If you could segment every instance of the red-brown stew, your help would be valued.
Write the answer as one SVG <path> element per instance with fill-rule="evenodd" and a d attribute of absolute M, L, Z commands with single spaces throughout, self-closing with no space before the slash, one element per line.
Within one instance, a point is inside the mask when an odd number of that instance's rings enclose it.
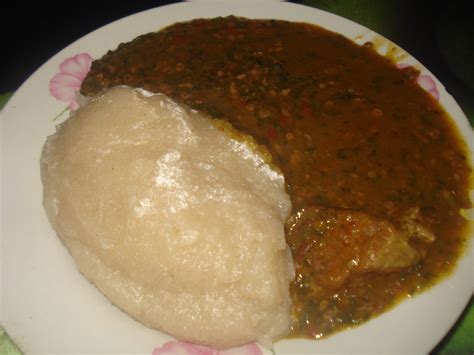
<path fill-rule="evenodd" d="M 95 60 L 80 90 L 87 97 L 114 85 L 128 85 L 166 94 L 194 108 L 231 122 L 236 128 L 252 135 L 270 150 L 274 161 L 284 173 L 293 205 L 293 213 L 287 224 L 287 240 L 293 252 L 297 274 L 291 286 L 294 324 L 290 335 L 317 338 L 362 322 L 383 311 L 405 297 L 427 287 L 452 270 L 467 238 L 466 223 L 459 210 L 472 207 L 468 196 L 471 170 L 466 148 L 449 119 L 437 102 L 416 84 L 417 71 L 411 68 L 399 69 L 388 59 L 377 54 L 370 44 L 360 46 L 342 36 L 309 24 L 227 17 L 178 23 L 157 32 L 143 35 Z"/>

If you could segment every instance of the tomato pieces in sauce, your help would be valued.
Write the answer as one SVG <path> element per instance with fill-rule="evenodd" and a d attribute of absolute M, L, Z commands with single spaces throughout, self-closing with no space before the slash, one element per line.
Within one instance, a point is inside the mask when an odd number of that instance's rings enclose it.
<path fill-rule="evenodd" d="M 427 288 L 441 277 L 449 273 L 462 251 L 467 223 L 459 211 L 471 206 L 468 194 L 471 169 L 465 146 L 447 115 L 435 100 L 416 84 L 416 73 L 411 69 L 400 69 L 388 59 L 379 55 L 369 46 L 360 46 L 340 35 L 310 24 L 226 17 L 178 23 L 157 32 L 146 34 L 120 46 L 95 61 L 81 88 L 81 93 L 89 96 L 116 85 L 128 85 L 166 94 L 193 108 L 228 121 L 236 128 L 251 135 L 271 152 L 274 161 L 284 173 L 294 208 L 293 222 L 301 211 L 313 211 L 303 219 L 308 224 L 288 229 L 288 240 L 298 267 L 297 277 L 291 286 L 294 322 L 292 336 L 319 338 L 362 322 L 388 309 L 406 296 Z M 383 253 L 395 253 L 406 262 L 386 267 L 371 265 L 363 254 L 364 247 L 372 248 L 374 258 L 380 261 Z M 316 236 L 314 223 L 330 226 L 328 234 Z M 406 219 L 414 210 L 416 223 L 407 228 Z M 379 232 L 369 236 L 355 229 L 374 228 Z M 349 214 L 358 221 L 346 224 Z"/>

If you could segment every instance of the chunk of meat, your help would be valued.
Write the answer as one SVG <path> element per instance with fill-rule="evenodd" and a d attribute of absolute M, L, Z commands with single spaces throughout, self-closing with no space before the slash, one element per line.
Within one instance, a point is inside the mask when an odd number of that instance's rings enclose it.
<path fill-rule="evenodd" d="M 352 274 L 357 274 L 371 272 L 385 273 L 397 271 L 410 266 L 420 260 L 420 253 L 409 243 L 410 237 L 422 234 L 420 238 L 425 241 L 433 241 L 434 235 L 428 236 L 430 232 L 416 221 L 417 211 L 406 218 L 399 228 L 389 221 L 358 211 L 314 206 L 303 209 L 291 216 L 287 223 L 287 240 L 293 251 L 297 272 L 303 268 L 308 269 L 314 283 L 320 287 L 336 289 L 343 285 Z M 408 230 L 402 227 L 407 224 Z"/>
<path fill-rule="evenodd" d="M 416 208 L 409 209 L 407 213 L 403 217 L 400 222 L 401 228 L 405 231 L 412 237 L 424 242 L 428 243 L 432 243 L 435 239 L 434 235 L 427 227 L 423 226 L 418 207 L 414 207 Z"/>

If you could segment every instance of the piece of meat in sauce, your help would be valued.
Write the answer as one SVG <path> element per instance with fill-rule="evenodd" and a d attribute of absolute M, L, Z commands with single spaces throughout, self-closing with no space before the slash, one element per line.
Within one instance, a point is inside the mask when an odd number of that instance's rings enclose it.
<path fill-rule="evenodd" d="M 309 206 L 292 215 L 287 222 L 287 240 L 293 251 L 296 271 L 304 269 L 311 275 L 313 285 L 327 289 L 336 289 L 342 286 L 351 275 L 372 272 L 387 273 L 401 270 L 414 264 L 420 260 L 422 256 L 410 242 L 412 238 L 429 243 L 434 240 L 434 235 L 420 223 L 418 209 L 410 210 L 400 222 L 399 227 L 387 220 L 358 211 L 317 206 Z"/>

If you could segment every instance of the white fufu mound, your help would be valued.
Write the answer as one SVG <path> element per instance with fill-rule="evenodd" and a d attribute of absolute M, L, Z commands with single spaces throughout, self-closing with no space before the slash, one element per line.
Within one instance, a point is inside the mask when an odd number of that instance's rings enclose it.
<path fill-rule="evenodd" d="M 291 204 L 285 191 L 283 175 L 271 169 L 261 154 L 249 148 L 248 144 L 231 138 L 213 125 L 211 119 L 191 110 L 182 107 L 163 95 L 151 95 L 125 87 L 117 87 L 92 100 L 59 126 L 56 133 L 46 140 L 41 159 L 41 173 L 44 189 L 44 205 L 51 224 L 73 257 L 80 271 L 116 305 L 142 323 L 187 341 L 223 348 L 236 346 L 257 340 L 267 346 L 290 330 L 290 311 L 289 284 L 294 274 L 292 259 L 284 238 L 284 223 L 290 212 Z"/>

